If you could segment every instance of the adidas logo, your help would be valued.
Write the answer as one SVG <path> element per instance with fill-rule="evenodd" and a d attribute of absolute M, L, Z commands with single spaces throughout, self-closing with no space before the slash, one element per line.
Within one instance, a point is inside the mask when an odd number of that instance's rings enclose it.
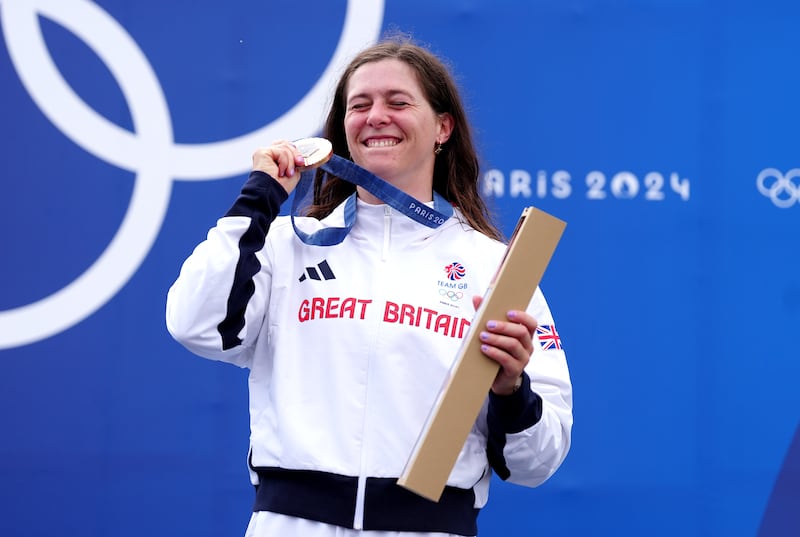
<path fill-rule="evenodd" d="M 309 278 L 313 280 L 330 280 L 335 279 L 335 275 L 328 264 L 326 259 L 324 260 L 316 266 L 306 267 L 305 271 L 299 278 L 299 282 L 302 282 Z"/>

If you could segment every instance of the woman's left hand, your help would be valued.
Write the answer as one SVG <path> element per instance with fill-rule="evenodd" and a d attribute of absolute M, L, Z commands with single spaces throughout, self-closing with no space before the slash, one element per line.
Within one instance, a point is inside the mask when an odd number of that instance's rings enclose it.
<path fill-rule="evenodd" d="M 501 368 L 490 389 L 497 395 L 509 395 L 514 392 L 525 367 L 528 363 L 533 352 L 533 335 L 538 325 L 536 319 L 526 312 L 518 310 L 513 310 L 508 312 L 506 321 L 489 320 L 485 327 L 475 327 L 480 329 L 481 350 L 485 355 L 499 364 Z M 482 301 L 482 296 L 473 296 L 473 304 L 476 310 Z"/>

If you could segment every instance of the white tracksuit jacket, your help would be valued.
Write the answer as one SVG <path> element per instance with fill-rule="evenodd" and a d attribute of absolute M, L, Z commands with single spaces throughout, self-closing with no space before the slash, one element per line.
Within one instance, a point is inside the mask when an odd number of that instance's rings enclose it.
<path fill-rule="evenodd" d="M 506 247 L 470 228 L 456 214 L 438 229 L 427 228 L 384 205 L 371 205 L 358 201 L 356 224 L 338 246 L 309 246 L 298 240 L 288 217 L 275 217 L 286 195 L 280 185 L 264 173 L 252 172 L 235 204 L 187 259 L 167 296 L 167 327 L 174 338 L 195 354 L 249 368 L 251 445 L 249 462 L 256 491 L 255 513 L 277 513 L 342 528 L 475 535 L 477 511 L 486 504 L 492 469 L 508 481 L 528 486 L 541 484 L 560 466 L 570 446 L 572 400 L 569 373 L 548 306 L 538 288 L 527 309 L 542 326 L 552 329 L 537 344 L 521 389 L 506 398 L 489 394 L 460 454 L 440 503 L 430 502 L 396 485 L 473 317 L 472 296 L 484 294 Z M 305 231 L 342 223 L 342 206 L 322 222 L 308 218 L 295 218 Z"/>

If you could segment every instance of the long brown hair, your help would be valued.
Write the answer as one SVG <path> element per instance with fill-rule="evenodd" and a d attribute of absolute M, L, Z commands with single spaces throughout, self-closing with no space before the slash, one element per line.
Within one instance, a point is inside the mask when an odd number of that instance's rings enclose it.
<path fill-rule="evenodd" d="M 459 209 L 470 226 L 490 237 L 502 240 L 502 236 L 478 190 L 479 164 L 468 121 L 456 86 L 447 68 L 436 56 L 424 48 L 411 42 L 408 37 L 395 37 L 383 41 L 364 50 L 355 57 L 347 67 L 337 85 L 322 135 L 330 140 L 335 154 L 350 159 L 344 127 L 346 108 L 346 91 L 351 76 L 357 69 L 365 64 L 386 59 L 395 59 L 405 62 L 414 70 L 423 93 L 434 111 L 439 114 L 448 113 L 453 117 L 454 125 L 450 138 L 443 146 L 435 161 L 433 179 L 433 189 Z M 312 203 L 306 214 L 318 218 L 325 217 L 348 196 L 355 191 L 355 185 L 334 177 L 323 183 L 325 172 L 317 170 Z"/>

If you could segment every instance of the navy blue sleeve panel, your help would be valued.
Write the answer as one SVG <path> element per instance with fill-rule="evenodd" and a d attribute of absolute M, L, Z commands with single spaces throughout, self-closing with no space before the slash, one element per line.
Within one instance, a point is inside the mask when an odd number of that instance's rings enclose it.
<path fill-rule="evenodd" d="M 502 480 L 507 479 L 510 475 L 503 453 L 506 442 L 506 435 L 520 432 L 534 425 L 540 421 L 542 414 L 542 398 L 530 389 L 530 377 L 523 372 L 521 387 L 514 393 L 506 396 L 498 395 L 490 392 L 489 397 L 487 417 L 488 434 L 487 445 L 487 457 L 490 465 Z"/>
<path fill-rule="evenodd" d="M 229 297 L 227 302 L 226 315 L 217 328 L 221 337 L 223 351 L 241 345 L 241 340 L 238 336 L 245 324 L 245 313 L 247 304 L 255 291 L 254 277 L 262 267 L 255 254 L 263 248 L 270 225 L 279 214 L 280 206 L 289 197 L 283 187 L 272 177 L 262 171 L 252 171 L 233 205 L 224 216 L 229 217 L 243 216 L 251 219 L 249 227 L 241 237 L 239 243 L 239 256 Z"/>
<path fill-rule="evenodd" d="M 270 224 L 278 214 L 282 203 L 287 199 L 288 195 L 282 186 L 276 180 L 266 173 L 254 170 L 250 174 L 234 204 L 224 216 L 241 216 L 252 217 L 261 216 L 266 217 L 266 226 L 264 230 L 264 237 Z"/>

